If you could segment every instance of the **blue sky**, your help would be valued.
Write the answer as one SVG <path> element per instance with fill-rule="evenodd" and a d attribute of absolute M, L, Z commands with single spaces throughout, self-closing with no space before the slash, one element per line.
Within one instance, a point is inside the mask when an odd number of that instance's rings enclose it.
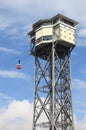
<path fill-rule="evenodd" d="M 40 19 L 53 17 L 55 15 L 59 13 L 60 13 L 75 20 L 79 22 L 79 25 L 77 26 L 76 39 L 76 46 L 72 53 L 71 58 L 72 76 L 73 108 L 75 120 L 75 130 L 85 130 L 86 128 L 86 61 L 85 59 L 86 53 L 86 1 L 84 0 L 80 1 L 76 0 L 71 0 L 73 1 L 68 0 L 64 1 L 50 0 L 16 0 L 0 0 L 0 130 L 16 130 L 22 129 L 26 130 L 31 129 L 31 124 L 29 127 L 28 123 L 32 124 L 33 97 L 34 87 L 33 88 L 34 82 L 34 60 L 33 56 L 30 55 L 30 40 L 28 36 L 27 37 L 27 32 L 31 31 L 31 27 L 33 23 L 34 23 Z M 21 71 L 16 69 L 16 65 L 19 59 L 21 60 L 22 67 Z"/>

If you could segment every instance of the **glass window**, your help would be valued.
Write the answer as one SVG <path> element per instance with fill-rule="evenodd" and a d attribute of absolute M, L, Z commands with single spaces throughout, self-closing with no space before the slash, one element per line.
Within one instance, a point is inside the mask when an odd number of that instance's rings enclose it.
<path fill-rule="evenodd" d="M 61 19 L 61 21 L 71 26 L 73 26 L 73 22 L 71 22 L 65 19 Z"/>
<path fill-rule="evenodd" d="M 49 22 L 44 22 L 40 25 L 43 26 L 52 25 L 52 21 L 47 21 Z"/>
<path fill-rule="evenodd" d="M 37 39 L 36 42 L 37 43 L 41 42 L 42 41 L 42 37 L 41 37 Z"/>
<path fill-rule="evenodd" d="M 49 36 L 43 36 L 43 40 L 45 41 L 48 40 L 52 40 L 52 35 L 47 35 Z"/>
<path fill-rule="evenodd" d="M 36 42 L 36 43 L 40 43 L 41 41 L 45 41 L 52 40 L 52 35 L 47 35 L 49 36 L 44 36 L 37 39 Z"/>

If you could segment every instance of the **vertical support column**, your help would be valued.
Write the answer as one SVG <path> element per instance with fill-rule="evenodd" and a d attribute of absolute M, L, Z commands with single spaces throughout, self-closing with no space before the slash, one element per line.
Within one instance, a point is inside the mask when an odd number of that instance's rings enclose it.
<path fill-rule="evenodd" d="M 72 130 L 76 129 L 74 127 L 74 122 L 73 109 L 73 105 L 71 107 L 72 111 L 71 109 L 72 113 Z M 71 86 L 70 84 L 71 96 L 71 104 L 73 104 L 72 100 L 72 83 L 70 79 L 70 82 Z M 70 78 L 72 77 L 71 74 L 71 58 L 69 59 L 70 63 Z"/>
<path fill-rule="evenodd" d="M 54 114 L 55 110 L 54 111 L 55 107 L 54 109 L 55 99 L 55 52 L 54 41 L 52 44 L 52 130 L 54 130 L 55 125 L 54 127 L 55 122 L 55 118 L 54 116 L 55 112 Z"/>
<path fill-rule="evenodd" d="M 36 100 L 35 102 L 36 98 L 36 77 L 37 73 L 36 64 L 36 56 L 35 54 L 35 59 L 34 72 L 34 100 L 33 113 L 33 130 L 36 130 L 35 123 L 35 113 L 36 109 L 35 111 L 36 107 Z M 35 51 L 35 53 L 36 53 L 36 52 Z"/>

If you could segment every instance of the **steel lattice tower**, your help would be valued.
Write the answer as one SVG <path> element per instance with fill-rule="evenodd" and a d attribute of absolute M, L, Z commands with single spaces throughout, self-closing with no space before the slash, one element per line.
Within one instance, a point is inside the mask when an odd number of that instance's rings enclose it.
<path fill-rule="evenodd" d="M 33 30 L 29 33 L 31 40 L 31 53 L 35 58 L 35 70 L 34 99 L 34 104 L 33 125 L 33 130 L 37 130 L 38 128 L 42 129 L 53 130 L 74 130 L 73 119 L 72 101 L 71 86 L 71 73 L 70 60 L 70 56 L 72 51 L 75 46 L 75 27 L 78 23 L 77 22 L 62 15 L 59 14 L 54 17 L 50 19 L 46 19 L 38 21 L 38 22 L 33 25 Z M 67 36 L 67 40 L 65 40 L 66 38 Z M 69 36 L 72 35 L 71 37 Z"/>

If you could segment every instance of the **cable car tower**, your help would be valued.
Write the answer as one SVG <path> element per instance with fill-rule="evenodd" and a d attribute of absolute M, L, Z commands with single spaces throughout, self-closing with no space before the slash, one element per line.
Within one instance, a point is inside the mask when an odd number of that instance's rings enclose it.
<path fill-rule="evenodd" d="M 71 86 L 71 73 L 70 60 L 70 56 L 72 51 L 75 46 L 75 33 L 77 22 L 71 19 L 60 14 L 48 19 L 44 19 L 40 20 L 34 24 L 33 23 L 32 29 L 33 30 L 27 34 L 30 35 L 31 43 L 31 54 L 34 56 L 35 60 L 35 70 L 34 97 L 34 105 L 33 124 L 33 130 L 41 130 L 39 129 L 45 130 L 43 129 L 50 130 L 74 130 L 73 119 L 72 101 Z"/>

